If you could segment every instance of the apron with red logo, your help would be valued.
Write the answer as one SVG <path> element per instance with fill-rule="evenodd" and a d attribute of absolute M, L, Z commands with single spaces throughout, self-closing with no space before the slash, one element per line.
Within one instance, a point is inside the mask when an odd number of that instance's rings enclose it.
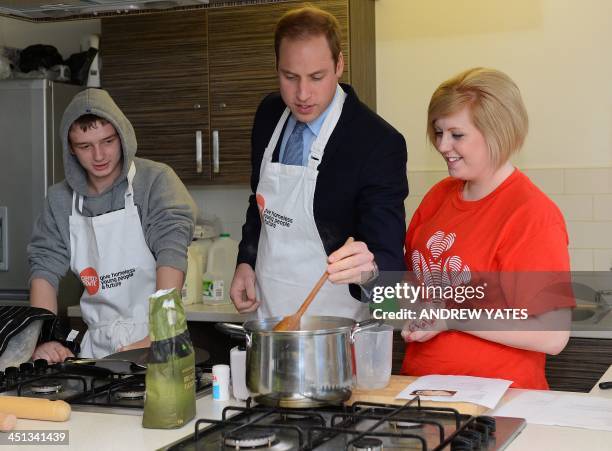
<path fill-rule="evenodd" d="M 71 257 L 71 270 L 80 277 L 85 289 L 80 301 L 82 316 L 88 328 L 81 344 L 81 357 L 100 358 L 115 352 L 121 347 L 139 340 L 148 335 L 148 297 L 156 290 L 156 262 L 146 243 L 137 208 L 134 204 L 132 182 L 136 172 L 133 161 L 128 172 L 128 187 L 125 193 L 125 209 L 94 217 L 81 216 L 83 197 L 73 192 L 72 214 L 69 218 Z"/>
<path fill-rule="evenodd" d="M 277 125 L 263 156 L 256 198 L 262 221 L 255 272 L 257 296 L 261 303 L 258 313 L 259 318 L 291 315 L 295 312 L 327 267 L 327 255 L 316 226 L 313 211 L 313 202 L 318 172 L 318 166 L 322 159 L 325 147 L 339 119 L 346 95 L 338 85 L 335 99 L 317 137 L 312 144 L 307 166 L 286 165 L 279 162 L 272 162 L 272 156 L 290 111 L 287 107 Z M 348 285 L 326 282 L 308 309 L 308 315 L 323 315 L 347 317 L 360 320 L 367 316 L 369 307 L 350 296 Z"/>

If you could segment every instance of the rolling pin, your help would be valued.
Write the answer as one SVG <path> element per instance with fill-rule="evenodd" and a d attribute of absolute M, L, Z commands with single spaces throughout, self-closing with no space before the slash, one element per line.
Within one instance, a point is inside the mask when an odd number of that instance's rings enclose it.
<path fill-rule="evenodd" d="M 13 414 L 9 414 L 0 412 L 0 432 L 8 432 L 12 430 L 13 430 L 16 425 L 16 416 Z"/>
<path fill-rule="evenodd" d="M 65 421 L 69 419 L 71 411 L 70 405 L 64 401 L 60 400 L 53 401 L 46 399 L 25 397 L 5 396 L 0 396 L 0 412 L 9 412 L 13 414 L 18 418 L 39 420 L 56 421 Z"/>

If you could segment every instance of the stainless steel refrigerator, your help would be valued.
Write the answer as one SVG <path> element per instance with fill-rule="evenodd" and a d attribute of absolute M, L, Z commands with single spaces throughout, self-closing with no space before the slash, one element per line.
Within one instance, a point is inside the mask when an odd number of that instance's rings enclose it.
<path fill-rule="evenodd" d="M 41 211 L 49 186 L 64 179 L 61 141 L 59 136 L 59 127 L 63 112 L 74 95 L 83 88 L 77 86 L 39 79 L 35 80 L 0 80 L 0 300 L 26 300 L 28 296 L 28 280 L 29 270 L 26 248 L 30 240 L 34 222 Z"/>

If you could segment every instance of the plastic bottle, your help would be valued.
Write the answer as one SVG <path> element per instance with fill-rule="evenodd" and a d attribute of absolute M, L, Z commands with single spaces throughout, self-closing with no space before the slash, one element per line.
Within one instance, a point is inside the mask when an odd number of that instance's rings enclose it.
<path fill-rule="evenodd" d="M 202 281 L 202 255 L 196 241 L 194 240 L 187 250 L 188 262 L 187 272 L 181 294 L 183 303 L 185 305 L 194 304 L 201 301 L 200 288 Z"/>
<path fill-rule="evenodd" d="M 238 250 L 238 242 L 230 238 L 230 234 L 226 233 L 222 233 L 209 247 L 207 260 L 206 271 L 203 276 L 202 285 L 202 299 L 205 304 L 215 304 L 230 303 L 229 290 L 235 269 Z"/>
<path fill-rule="evenodd" d="M 207 267 L 207 263 L 208 251 L 214 240 L 219 234 L 215 233 L 210 226 L 204 225 L 196 225 L 194 235 L 194 241 L 192 244 L 198 248 L 201 260 L 201 266 L 200 279 L 198 283 L 198 290 L 201 290 L 202 276 Z M 198 295 L 198 302 L 201 302 L 201 292 Z"/>
<path fill-rule="evenodd" d="M 201 294 L 203 274 L 206 268 L 208 250 L 212 244 L 214 235 L 210 227 L 197 224 L 195 228 L 193 240 L 188 249 L 188 266 L 183 287 L 181 292 L 183 304 L 187 305 L 202 302 L 202 294 Z"/>

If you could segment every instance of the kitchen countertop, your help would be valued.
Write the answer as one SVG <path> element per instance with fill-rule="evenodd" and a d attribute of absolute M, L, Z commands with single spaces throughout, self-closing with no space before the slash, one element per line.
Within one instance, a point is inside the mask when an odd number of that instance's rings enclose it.
<path fill-rule="evenodd" d="M 53 450 L 83 450 L 87 449 L 108 450 L 129 449 L 133 451 L 157 449 L 171 444 L 192 433 L 195 423 L 195 419 L 180 429 L 168 430 L 145 429 L 141 427 L 141 416 L 80 412 L 72 412 L 70 420 L 65 423 L 59 423 L 29 420 L 18 420 L 17 430 L 34 430 L 41 431 L 69 429 L 70 433 L 70 446 L 54 446 Z M 508 451 L 530 451 L 536 449 L 553 449 L 557 451 L 573 451 L 580 449 L 609 451 L 612 440 L 612 432 L 563 427 L 546 426 L 534 424 L 529 424 L 508 447 Z M 210 395 L 199 399 L 196 404 L 197 412 L 196 418 L 220 418 L 222 410 L 226 405 L 244 405 L 234 400 L 226 402 L 213 401 Z M 585 396 L 604 396 L 612 398 L 612 390 L 602 391 L 595 387 L 590 394 L 581 394 Z M 503 397 L 500 405 L 512 399 L 520 391 L 511 389 Z M 19 449 L 23 451 L 30 450 L 40 450 L 40 446 L 21 445 Z M 607 371 L 601 380 L 612 380 L 612 365 Z M 564 392 L 550 392 L 563 396 Z"/>
<path fill-rule="evenodd" d="M 595 324 L 589 324 L 585 322 L 573 322 L 572 325 L 571 337 L 582 338 L 591 338 L 612 339 L 612 311 L 611 311 L 599 321 Z"/>
<path fill-rule="evenodd" d="M 602 382 L 607 382 L 612 381 L 612 366 L 610 366 L 607 371 L 603 374 L 596 384 L 593 387 L 590 391 L 589 394 L 601 397 L 604 397 L 612 399 L 612 389 L 601 390 L 597 385 Z"/>

